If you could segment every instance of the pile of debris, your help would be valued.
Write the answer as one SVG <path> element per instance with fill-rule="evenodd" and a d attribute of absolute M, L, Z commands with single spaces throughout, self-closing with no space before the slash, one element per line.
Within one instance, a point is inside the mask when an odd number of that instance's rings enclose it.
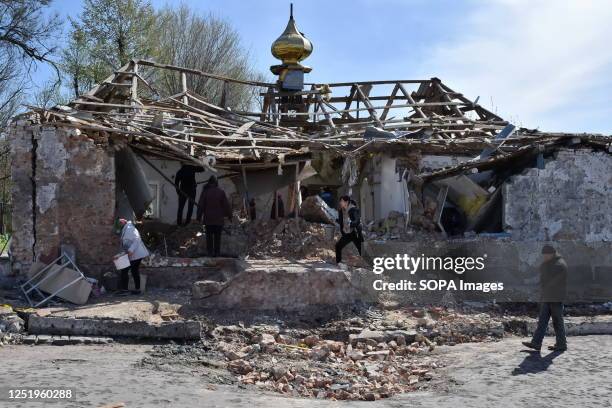
<path fill-rule="evenodd" d="M 153 251 L 164 256 L 187 258 L 194 258 L 207 256 L 206 242 L 204 228 L 201 224 L 195 222 L 178 227 L 172 226 L 163 232 L 147 231 L 142 234 L 146 237 L 146 242 Z M 248 229 L 246 224 L 235 219 L 232 223 L 226 224 L 223 228 L 223 239 L 222 246 L 223 256 L 238 257 L 245 256 L 248 250 Z"/>
<path fill-rule="evenodd" d="M 205 372 L 206 377 L 213 375 L 223 384 L 239 382 L 243 384 L 277 392 L 288 396 L 340 400 L 375 400 L 389 397 L 395 394 L 421 390 L 430 386 L 430 380 L 439 376 L 435 370 L 443 365 L 442 354 L 431 352 L 439 345 L 452 345 L 464 342 L 497 341 L 503 334 L 504 325 L 484 313 L 465 314 L 462 310 L 440 307 L 412 306 L 394 310 L 367 308 L 355 310 L 343 318 L 330 320 L 321 316 L 311 325 L 304 320 L 304 316 L 259 316 L 252 322 L 242 323 L 238 315 L 226 320 L 222 317 L 219 326 L 209 321 L 202 323 L 206 329 L 201 342 L 191 345 L 158 345 L 142 363 L 166 369 L 172 363 L 193 367 L 215 367 L 214 373 Z"/>
<path fill-rule="evenodd" d="M 324 224 L 309 222 L 301 218 L 288 219 L 261 221 L 256 221 L 249 224 L 251 246 L 249 252 L 250 257 L 256 259 L 263 259 L 272 257 L 288 259 L 298 259 L 330 261 L 334 259 L 334 227 Z"/>
<path fill-rule="evenodd" d="M 364 238 L 367 240 L 395 240 L 408 241 L 428 239 L 436 240 L 443 239 L 442 233 L 437 232 L 433 232 L 421 229 L 407 221 L 407 215 L 397 211 L 391 211 L 387 217 L 364 225 Z"/>
<path fill-rule="evenodd" d="M 19 343 L 21 338 L 21 334 L 24 330 L 25 323 L 9 305 L 0 305 L 0 347 L 6 344 L 12 344 Z"/>
<path fill-rule="evenodd" d="M 247 343 L 219 341 L 217 348 L 229 361 L 227 368 L 238 377 L 242 383 L 255 385 L 270 390 L 293 396 L 342 400 L 373 400 L 389 397 L 398 393 L 413 391 L 432 378 L 432 370 L 438 366 L 427 354 L 434 346 L 425 336 L 405 331 L 387 333 L 366 331 L 352 336 L 348 342 L 321 339 L 317 334 L 298 337 L 275 333 L 261 333 L 251 335 Z M 219 333 L 218 337 L 230 340 L 236 338 Z"/>
<path fill-rule="evenodd" d="M 180 364 L 203 364 L 209 367 L 226 368 L 230 378 L 216 371 L 216 378 L 222 383 L 238 382 L 295 397 L 341 400 L 375 400 L 424 388 L 434 375 L 434 370 L 441 365 L 436 355 L 429 353 L 435 346 L 425 335 L 409 330 L 374 331 L 361 329 L 344 341 L 322 338 L 324 330 L 281 330 L 276 326 L 264 325 L 248 327 L 241 325 L 217 326 L 202 343 L 191 345 L 157 345 L 144 360 L 142 364 L 163 368 L 171 359 Z"/>
<path fill-rule="evenodd" d="M 471 315 L 464 315 L 452 310 L 445 310 L 441 309 L 441 313 L 437 316 L 438 318 L 434 321 L 427 317 L 420 319 L 419 323 L 426 327 L 431 327 L 431 334 L 436 337 L 436 342 L 441 345 L 453 345 L 461 343 L 489 341 L 495 338 L 501 338 L 504 334 L 504 325 L 502 319 L 497 319 L 486 313 L 482 313 Z"/>
<path fill-rule="evenodd" d="M 259 259 L 264 259 L 272 257 L 287 259 L 298 259 L 330 261 L 334 259 L 334 227 L 328 225 L 308 222 L 301 218 L 289 218 L 277 220 L 259 220 L 251 221 L 236 219 L 223 227 L 222 250 L 222 256 Z M 147 243 L 154 253 L 164 256 L 188 258 L 207 257 L 206 240 L 203 225 L 193 223 L 179 227 L 175 227 L 165 233 L 146 233 Z"/>

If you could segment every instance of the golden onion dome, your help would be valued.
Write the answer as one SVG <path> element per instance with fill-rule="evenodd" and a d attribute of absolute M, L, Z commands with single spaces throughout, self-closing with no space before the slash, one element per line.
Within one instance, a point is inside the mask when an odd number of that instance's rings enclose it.
<path fill-rule="evenodd" d="M 296 64 L 306 58 L 312 53 L 313 47 L 312 43 L 304 35 L 298 31 L 291 8 L 290 18 L 286 28 L 279 38 L 275 40 L 271 47 L 271 51 L 274 57 L 280 60 L 285 64 Z"/>

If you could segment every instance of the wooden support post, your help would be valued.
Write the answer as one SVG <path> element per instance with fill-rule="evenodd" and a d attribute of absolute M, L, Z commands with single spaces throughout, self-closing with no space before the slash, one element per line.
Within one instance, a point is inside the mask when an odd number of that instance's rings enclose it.
<path fill-rule="evenodd" d="M 396 96 L 399 89 L 399 83 L 394 87 L 390 96 L 380 117 L 380 121 L 385 121 L 387 115 L 391 107 L 392 106 Z"/>
<path fill-rule="evenodd" d="M 299 209 L 301 204 L 300 183 L 299 178 L 298 180 L 299 174 L 299 167 L 300 165 L 299 160 L 296 164 L 295 174 L 294 193 L 294 217 L 297 221 Z"/>
<path fill-rule="evenodd" d="M 405 97 L 410 104 L 416 104 L 415 100 L 414 99 L 401 83 L 398 83 L 399 89 Z M 417 114 L 422 118 L 427 118 L 423 111 L 420 107 L 415 106 L 414 109 Z"/>
<path fill-rule="evenodd" d="M 365 94 L 362 90 L 360 86 L 356 84 L 356 87 L 357 93 L 360 98 L 363 102 L 367 109 L 370 114 L 371 118 L 375 121 L 380 128 L 384 128 L 382 123 L 378 117 L 376 111 Z"/>
<path fill-rule="evenodd" d="M 185 72 L 181 72 L 181 84 L 183 96 L 182 97 L 182 103 L 185 103 L 183 104 L 188 105 L 188 101 L 187 90 L 188 90 L 187 85 L 187 81 L 186 74 Z"/>
<path fill-rule="evenodd" d="M 333 121 L 331 116 L 328 112 L 324 105 L 321 95 L 317 95 L 317 99 L 319 103 L 319 106 L 325 117 L 328 123 L 333 130 L 336 131 L 336 126 Z"/>
<path fill-rule="evenodd" d="M 249 196 L 247 180 L 246 169 L 244 166 L 241 169 L 243 185 L 244 189 L 243 204 L 243 208 L 246 214 L 249 214 Z"/>
<path fill-rule="evenodd" d="M 279 206 L 278 195 L 278 191 L 276 190 L 274 190 L 274 194 L 273 203 L 275 211 L 275 219 L 279 220 Z"/>
<path fill-rule="evenodd" d="M 134 74 L 131 79 L 131 94 L 132 104 L 134 104 L 137 100 L 138 102 L 138 78 L 137 74 L 138 70 L 138 65 L 135 61 L 133 65 L 133 70 Z"/>
<path fill-rule="evenodd" d="M 227 109 L 227 100 L 229 88 L 229 85 L 227 81 L 223 81 L 222 89 L 222 93 L 221 97 L 220 106 L 225 109 L 226 107 Z"/>

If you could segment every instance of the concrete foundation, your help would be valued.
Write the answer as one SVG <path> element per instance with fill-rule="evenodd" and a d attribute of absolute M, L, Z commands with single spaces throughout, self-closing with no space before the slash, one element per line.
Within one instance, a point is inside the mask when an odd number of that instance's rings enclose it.
<path fill-rule="evenodd" d="M 188 321 L 166 322 L 155 324 L 142 321 L 99 319 L 82 319 L 55 317 L 44 317 L 31 315 L 28 322 L 28 330 L 29 334 L 42 335 L 99 336 L 163 339 L 195 340 L 200 339 L 201 324 L 196 321 Z"/>
<path fill-rule="evenodd" d="M 245 269 L 224 280 L 209 280 L 196 282 L 192 289 L 192 304 L 204 308 L 269 310 L 284 311 L 300 310 L 315 306 L 346 305 L 373 300 L 375 296 L 367 290 L 370 286 L 366 281 L 373 275 L 365 270 L 346 271 L 334 265 L 322 263 L 295 263 L 277 261 L 260 261 L 249 263 Z"/>
<path fill-rule="evenodd" d="M 205 280 L 224 280 L 233 275 L 238 271 L 244 269 L 244 263 L 238 259 L 230 258 L 177 258 L 153 256 L 144 260 L 141 269 L 141 273 L 147 275 L 147 284 L 153 287 L 162 288 L 184 289 L 191 288 L 194 282 Z"/>

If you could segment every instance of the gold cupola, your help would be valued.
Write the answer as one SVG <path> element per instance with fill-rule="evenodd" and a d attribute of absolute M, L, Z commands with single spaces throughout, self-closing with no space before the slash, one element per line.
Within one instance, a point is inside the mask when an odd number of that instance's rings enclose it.
<path fill-rule="evenodd" d="M 312 43 L 298 30 L 293 15 L 293 5 L 290 6 L 290 17 L 287 25 L 283 33 L 273 43 L 271 47 L 272 56 L 282 61 L 282 65 L 275 65 L 271 67 L 271 71 L 277 75 L 281 75 L 282 71 L 288 69 L 299 70 L 306 73 L 311 71 L 311 68 L 303 66 L 298 63 L 306 58 L 312 53 L 313 47 Z"/>

